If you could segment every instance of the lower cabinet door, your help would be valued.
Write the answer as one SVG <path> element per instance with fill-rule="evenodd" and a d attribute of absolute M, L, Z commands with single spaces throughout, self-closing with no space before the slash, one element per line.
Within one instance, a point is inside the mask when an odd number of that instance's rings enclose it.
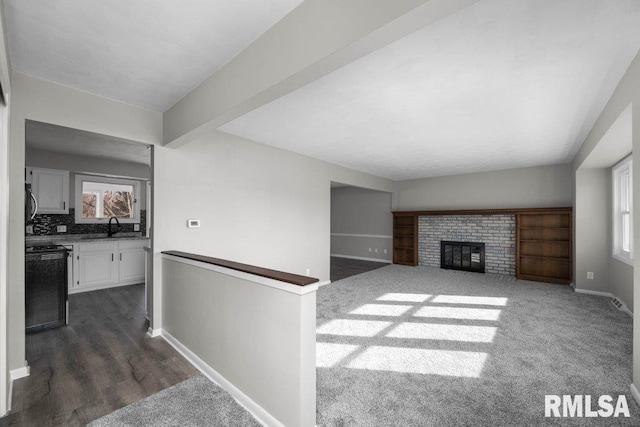
<path fill-rule="evenodd" d="M 145 251 L 141 248 L 133 248 L 129 249 L 121 250 L 119 256 L 119 282 L 125 282 L 132 283 L 136 282 L 143 283 L 145 278 Z"/>
<path fill-rule="evenodd" d="M 116 279 L 116 271 L 115 254 L 112 252 L 90 252 L 88 253 L 79 253 L 78 258 L 79 265 L 78 270 L 79 274 L 78 287 L 90 287 L 114 283 Z"/>

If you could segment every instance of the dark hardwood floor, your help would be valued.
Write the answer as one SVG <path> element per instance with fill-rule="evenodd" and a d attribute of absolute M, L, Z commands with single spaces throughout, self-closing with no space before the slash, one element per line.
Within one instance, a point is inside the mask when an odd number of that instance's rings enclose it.
<path fill-rule="evenodd" d="M 331 257 L 330 262 L 330 280 L 333 282 L 362 273 L 380 268 L 389 265 L 388 263 L 359 260 L 335 257 Z"/>
<path fill-rule="evenodd" d="M 196 369 L 161 338 L 151 338 L 146 335 L 148 325 L 144 315 L 144 284 L 70 295 L 70 325 L 58 329 L 27 335 L 26 340 L 26 355 L 31 371 L 30 376 L 14 382 L 12 409 L 7 417 L 0 419 L 0 425 L 44 426 L 53 425 L 82 425 L 184 380 L 196 374 Z"/>

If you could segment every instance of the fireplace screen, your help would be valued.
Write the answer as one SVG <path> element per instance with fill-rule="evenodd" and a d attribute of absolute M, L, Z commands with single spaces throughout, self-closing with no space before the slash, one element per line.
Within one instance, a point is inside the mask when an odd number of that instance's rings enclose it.
<path fill-rule="evenodd" d="M 485 243 L 441 241 L 441 268 L 484 273 L 485 271 Z"/>

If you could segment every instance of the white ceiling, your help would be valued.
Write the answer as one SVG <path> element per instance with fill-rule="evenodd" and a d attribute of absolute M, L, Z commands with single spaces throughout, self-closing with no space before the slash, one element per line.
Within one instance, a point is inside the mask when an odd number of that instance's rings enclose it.
<path fill-rule="evenodd" d="M 31 0 L 4 0 L 10 57 L 14 69 L 38 77 L 160 112 L 164 112 L 248 45 L 299 4 L 303 0 L 184 0 L 180 1 L 124 0 L 57 0 L 53 1 Z"/>
<path fill-rule="evenodd" d="M 149 146 L 128 140 L 100 134 L 28 120 L 25 127 L 25 139 L 27 148 L 59 153 L 101 158 L 150 165 L 151 160 Z"/>
<path fill-rule="evenodd" d="M 321 79 L 249 113 L 221 127 L 223 131 L 344 166 L 397 180 L 570 162 L 573 158 L 640 46 L 640 0 L 483 0 L 466 9 L 387 46 L 328 75 Z"/>

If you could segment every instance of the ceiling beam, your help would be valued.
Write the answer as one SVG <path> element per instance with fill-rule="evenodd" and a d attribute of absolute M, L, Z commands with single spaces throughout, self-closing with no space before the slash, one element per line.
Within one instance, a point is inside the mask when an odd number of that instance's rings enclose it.
<path fill-rule="evenodd" d="M 254 42 L 163 114 L 163 136 L 164 144 L 171 147 L 177 147 L 214 130 L 226 123 L 248 112 L 320 78 L 341 67 L 415 31 L 469 6 L 479 0 L 306 0 Z"/>

